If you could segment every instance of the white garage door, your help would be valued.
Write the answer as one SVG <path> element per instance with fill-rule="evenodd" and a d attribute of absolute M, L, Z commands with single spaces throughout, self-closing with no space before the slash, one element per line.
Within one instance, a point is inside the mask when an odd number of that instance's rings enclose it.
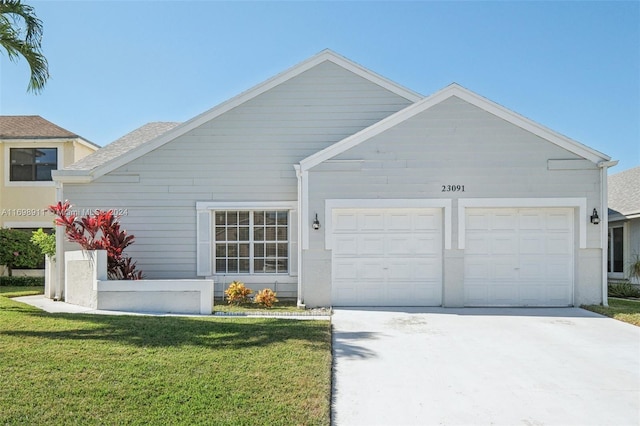
<path fill-rule="evenodd" d="M 332 301 L 335 306 L 440 306 L 442 302 L 442 224 L 441 209 L 334 209 L 333 214 L 332 289 Z"/>
<path fill-rule="evenodd" d="M 569 208 L 505 209 L 468 208 L 466 214 L 465 281 L 465 306 L 569 306 L 573 304 L 574 242 L 573 210 Z"/>

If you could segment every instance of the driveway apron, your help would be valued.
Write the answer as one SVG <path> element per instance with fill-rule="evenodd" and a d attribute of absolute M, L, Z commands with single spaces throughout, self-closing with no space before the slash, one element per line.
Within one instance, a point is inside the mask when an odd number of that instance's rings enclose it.
<path fill-rule="evenodd" d="M 381 308 L 337 308 L 332 318 L 334 366 L 332 406 L 332 424 L 340 425 L 640 425 L 640 328 L 576 308 L 511 309 Z"/>

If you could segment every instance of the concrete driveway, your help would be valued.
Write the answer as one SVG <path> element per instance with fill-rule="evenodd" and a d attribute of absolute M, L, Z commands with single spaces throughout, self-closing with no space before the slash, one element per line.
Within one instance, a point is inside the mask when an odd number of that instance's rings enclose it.
<path fill-rule="evenodd" d="M 332 320 L 333 326 L 334 376 L 332 410 L 333 425 L 640 425 L 640 328 L 576 308 L 513 309 L 375 308 L 368 309 L 335 309 Z"/>

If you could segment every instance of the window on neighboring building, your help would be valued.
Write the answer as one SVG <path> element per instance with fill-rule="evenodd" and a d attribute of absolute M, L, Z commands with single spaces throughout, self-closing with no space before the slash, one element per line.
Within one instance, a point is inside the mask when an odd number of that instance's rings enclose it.
<path fill-rule="evenodd" d="M 610 227 L 608 233 L 608 273 L 624 273 L 624 239 L 623 241 L 624 229 L 622 226 Z"/>
<path fill-rule="evenodd" d="M 287 273 L 289 265 L 289 254 L 288 211 L 284 210 L 262 211 L 216 211 L 214 215 L 215 225 L 215 273 L 226 273 L 230 274 L 239 273 L 257 274 L 264 273 Z"/>
<path fill-rule="evenodd" d="M 10 148 L 10 181 L 52 181 L 51 172 L 57 169 L 57 148 Z"/>

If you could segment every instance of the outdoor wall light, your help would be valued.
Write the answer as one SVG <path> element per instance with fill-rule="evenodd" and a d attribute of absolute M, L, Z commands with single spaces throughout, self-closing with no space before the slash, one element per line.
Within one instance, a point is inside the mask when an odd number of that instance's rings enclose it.
<path fill-rule="evenodd" d="M 597 225 L 600 223 L 600 219 L 598 215 L 597 211 L 594 207 L 592 215 L 590 216 L 590 220 L 592 224 Z"/>
<path fill-rule="evenodd" d="M 315 230 L 321 229 L 320 228 L 321 226 L 319 221 L 317 213 L 316 212 L 315 219 L 312 224 L 312 228 Z"/>

